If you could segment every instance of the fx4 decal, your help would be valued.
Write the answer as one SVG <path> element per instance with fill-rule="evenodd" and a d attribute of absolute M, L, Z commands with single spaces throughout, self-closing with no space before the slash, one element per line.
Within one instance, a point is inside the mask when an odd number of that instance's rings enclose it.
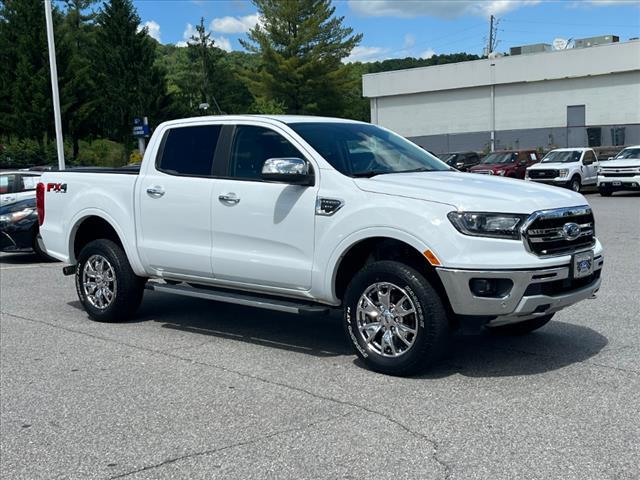
<path fill-rule="evenodd" d="M 52 192 L 61 193 L 66 193 L 67 191 L 67 184 L 65 183 L 48 183 L 46 189 L 47 192 L 54 191 Z"/>

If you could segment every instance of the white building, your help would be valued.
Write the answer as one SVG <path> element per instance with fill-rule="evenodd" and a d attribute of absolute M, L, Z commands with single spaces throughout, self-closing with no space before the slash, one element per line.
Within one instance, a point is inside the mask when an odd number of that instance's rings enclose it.
<path fill-rule="evenodd" d="M 640 143 L 640 40 L 629 42 L 497 58 L 363 75 L 363 94 L 371 101 L 371 122 L 391 129 L 432 151 L 439 153 L 464 150 L 481 150 L 490 148 L 493 134 L 495 148 L 543 148 L 575 146 L 604 146 Z"/>

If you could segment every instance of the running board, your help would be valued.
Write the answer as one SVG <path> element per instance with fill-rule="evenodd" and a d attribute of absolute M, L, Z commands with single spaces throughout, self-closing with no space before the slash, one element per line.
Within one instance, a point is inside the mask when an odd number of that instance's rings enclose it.
<path fill-rule="evenodd" d="M 290 300 L 270 297 L 257 294 L 243 293 L 208 287 L 200 288 L 184 284 L 172 285 L 153 282 L 147 282 L 146 289 L 158 292 L 173 294 L 253 307 L 258 308 L 296 314 L 329 314 L 330 307 L 309 302 L 298 302 Z"/>

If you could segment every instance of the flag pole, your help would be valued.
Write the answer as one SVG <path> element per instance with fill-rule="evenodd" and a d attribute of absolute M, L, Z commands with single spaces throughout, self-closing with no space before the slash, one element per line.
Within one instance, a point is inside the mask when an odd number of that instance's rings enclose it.
<path fill-rule="evenodd" d="M 64 148 L 61 119 L 60 103 L 58 85 L 58 80 L 56 60 L 55 45 L 53 27 L 51 0 L 44 0 L 47 34 L 49 59 L 53 101 L 54 117 L 58 162 L 58 166 L 60 170 L 65 170 Z"/>

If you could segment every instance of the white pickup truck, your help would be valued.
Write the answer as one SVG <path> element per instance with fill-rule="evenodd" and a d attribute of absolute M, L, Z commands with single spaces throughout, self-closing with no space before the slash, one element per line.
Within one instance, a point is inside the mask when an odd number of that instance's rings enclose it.
<path fill-rule="evenodd" d="M 371 369 L 390 374 L 408 374 L 429 366 L 446 347 L 449 332 L 468 319 L 502 333 L 523 334 L 543 326 L 559 310 L 595 295 L 600 286 L 604 251 L 595 236 L 594 216 L 584 197 L 574 192 L 512 179 L 472 175 L 456 171 L 412 143 L 381 127 L 355 121 L 301 116 L 223 116 L 186 119 L 161 124 L 153 134 L 140 169 L 45 172 L 37 190 L 37 207 L 47 253 L 68 264 L 63 272 L 75 275 L 78 297 L 92 319 L 113 322 L 126 320 L 136 313 L 145 289 L 295 313 L 318 313 L 342 306 L 346 333 L 356 352 Z"/>
<path fill-rule="evenodd" d="M 636 191 L 640 190 L 640 145 L 635 145 L 623 149 L 613 158 L 601 164 L 598 170 L 598 180 L 597 184 L 600 195 L 605 196 L 610 196 L 617 191 Z"/>

